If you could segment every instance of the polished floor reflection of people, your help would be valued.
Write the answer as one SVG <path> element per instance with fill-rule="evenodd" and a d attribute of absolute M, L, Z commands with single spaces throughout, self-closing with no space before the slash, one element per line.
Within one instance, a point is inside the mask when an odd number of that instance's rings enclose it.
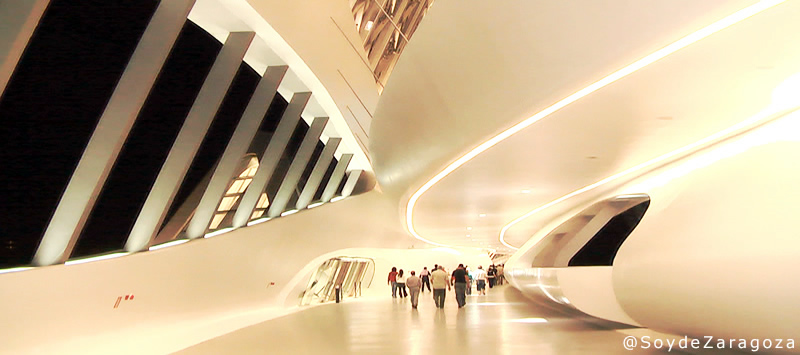
<path fill-rule="evenodd" d="M 464 308 L 458 308 L 454 297 L 447 298 L 444 309 L 437 309 L 431 296 L 420 297 L 418 310 L 410 309 L 409 299 L 365 298 L 322 305 L 242 329 L 196 345 L 177 354 L 441 354 L 622 354 L 631 353 L 623 348 L 624 331 L 636 330 L 621 325 L 568 315 L 531 303 L 510 286 L 499 286 L 488 291 L 486 296 L 472 295 Z M 636 354 L 660 352 L 647 350 L 636 350 Z"/>

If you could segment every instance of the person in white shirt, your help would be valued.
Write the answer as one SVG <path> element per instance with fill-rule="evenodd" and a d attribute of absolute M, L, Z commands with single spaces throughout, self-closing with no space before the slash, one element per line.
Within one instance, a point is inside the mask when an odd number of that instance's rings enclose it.
<path fill-rule="evenodd" d="M 427 268 L 428 267 L 424 267 L 422 271 L 420 272 L 419 276 L 421 279 L 422 284 L 421 291 L 422 292 L 424 292 L 426 285 L 429 291 L 431 291 L 430 278 L 430 273 Z"/>
<path fill-rule="evenodd" d="M 442 269 L 444 268 L 440 266 L 435 270 L 431 274 L 431 280 L 433 291 L 433 297 L 437 308 L 444 308 L 444 306 L 446 291 L 451 288 L 449 280 L 449 275 Z"/>
<path fill-rule="evenodd" d="M 472 276 L 476 281 L 477 290 L 481 295 L 485 295 L 487 293 L 485 293 L 487 274 L 482 268 L 482 266 L 479 266 L 477 270 L 474 271 Z"/>
<path fill-rule="evenodd" d="M 419 295 L 421 290 L 422 282 L 420 278 L 415 275 L 415 271 L 410 271 L 411 276 L 406 280 L 406 284 L 408 287 L 410 297 L 413 310 L 416 309 L 418 305 Z"/>
<path fill-rule="evenodd" d="M 406 278 L 404 275 L 404 271 L 400 268 L 396 277 L 396 281 L 398 290 L 398 295 L 402 298 L 406 297 L 408 295 L 405 288 Z"/>

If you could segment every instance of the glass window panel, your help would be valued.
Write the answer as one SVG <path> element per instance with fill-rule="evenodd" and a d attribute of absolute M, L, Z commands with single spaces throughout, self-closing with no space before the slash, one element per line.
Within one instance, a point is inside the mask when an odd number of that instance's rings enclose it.
<path fill-rule="evenodd" d="M 243 180 L 238 180 L 234 181 L 230 188 L 228 190 L 226 194 L 236 194 L 240 192 L 241 185 L 243 184 Z"/>
<path fill-rule="evenodd" d="M 255 157 L 251 157 L 248 163 L 247 167 L 239 176 L 240 180 L 242 178 L 250 178 L 254 176 L 256 171 L 259 166 L 258 159 Z"/>
<path fill-rule="evenodd" d="M 356 26 L 363 41 L 366 41 L 371 34 L 380 15 L 383 15 L 382 4 L 386 0 L 374 1 L 376 0 L 371 0 L 362 8 L 360 4 L 355 5 L 359 8 L 354 8 L 354 18 L 356 20 Z"/>
<path fill-rule="evenodd" d="M 242 184 L 238 192 L 240 193 L 244 193 L 247 188 L 252 181 L 252 179 L 245 179 L 247 180 L 242 180 Z"/>
<path fill-rule="evenodd" d="M 351 0 L 350 4 L 355 26 L 360 36 L 367 55 L 367 59 L 381 92 L 405 44 L 416 30 L 420 22 L 432 4 L 434 0 Z"/>
<path fill-rule="evenodd" d="M 228 213 L 219 213 L 215 215 L 210 225 L 209 229 L 216 229 L 222 221 L 226 215 Z"/>
<path fill-rule="evenodd" d="M 356 26 L 356 28 L 359 32 L 363 26 L 365 21 L 365 14 L 368 9 L 372 4 L 372 0 L 352 0 L 350 5 Z"/>
<path fill-rule="evenodd" d="M 259 208 L 266 208 L 269 204 L 269 202 L 268 197 L 266 193 L 262 193 L 261 197 L 260 197 L 256 207 Z"/>
<path fill-rule="evenodd" d="M 393 69 L 395 64 L 399 58 L 399 56 L 407 43 L 404 37 L 400 35 L 400 31 L 394 31 L 389 39 L 389 41 L 384 50 L 384 52 L 375 66 L 374 71 L 375 76 L 379 79 L 382 84 L 386 83 L 390 74 Z"/>
<path fill-rule="evenodd" d="M 264 214 L 265 210 L 255 210 L 251 216 L 251 219 L 255 219 L 260 217 Z"/>
<path fill-rule="evenodd" d="M 418 27 L 428 8 L 432 5 L 432 1 L 428 0 L 424 0 L 409 5 L 404 14 L 398 21 L 398 26 L 406 37 L 408 39 L 410 39 Z"/>
<path fill-rule="evenodd" d="M 391 36 L 395 29 L 394 25 L 390 22 L 388 17 L 382 12 L 381 12 L 376 20 L 364 42 L 364 46 L 367 53 L 367 59 L 373 69 L 377 64 L 386 47 L 389 42 Z"/>
<path fill-rule="evenodd" d="M 236 196 L 231 196 L 223 198 L 223 199 L 218 209 L 218 211 L 229 211 L 238 200 L 240 196 L 238 195 Z"/>

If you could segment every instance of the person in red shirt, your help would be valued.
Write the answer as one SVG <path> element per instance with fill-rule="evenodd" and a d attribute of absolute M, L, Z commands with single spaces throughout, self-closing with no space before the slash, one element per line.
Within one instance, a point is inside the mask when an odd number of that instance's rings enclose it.
<path fill-rule="evenodd" d="M 392 267 L 391 271 L 388 275 L 388 279 L 387 284 L 391 285 L 392 289 L 392 297 L 396 299 L 397 288 L 397 284 L 396 280 L 397 274 L 397 269 L 396 267 Z"/>

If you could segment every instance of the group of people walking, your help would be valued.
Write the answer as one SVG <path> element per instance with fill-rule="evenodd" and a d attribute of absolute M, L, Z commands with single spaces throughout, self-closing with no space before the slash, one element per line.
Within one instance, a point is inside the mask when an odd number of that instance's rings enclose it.
<path fill-rule="evenodd" d="M 430 292 L 429 274 L 426 267 L 421 274 L 422 278 L 416 276 L 415 271 L 410 271 L 410 276 L 406 277 L 402 268 L 398 271 L 396 267 L 393 267 L 388 277 L 388 282 L 392 287 L 392 297 L 394 298 L 398 297 L 403 298 L 410 296 L 413 308 L 417 308 L 419 294 L 423 289 L 423 284 L 427 284 Z M 408 287 L 408 292 L 406 292 L 406 287 Z"/>
<path fill-rule="evenodd" d="M 505 265 L 501 264 L 496 266 L 495 265 L 491 265 L 486 272 L 487 272 L 487 278 L 490 289 L 491 288 L 497 285 L 504 285 L 504 266 Z"/>
<path fill-rule="evenodd" d="M 475 282 L 477 292 L 482 295 L 486 295 L 486 284 L 491 288 L 497 285 L 502 285 L 504 277 L 503 265 L 491 265 L 485 272 L 480 265 L 477 270 L 471 271 L 464 264 L 461 264 L 449 275 L 442 266 L 436 264 L 430 272 L 425 266 L 418 277 L 414 271 L 410 271 L 410 276 L 405 275 L 403 268 L 399 270 L 394 266 L 389 273 L 387 282 L 392 288 L 392 297 L 404 298 L 410 296 L 412 308 L 417 309 L 419 296 L 426 288 L 433 293 L 433 297 L 437 308 L 444 308 L 445 292 L 454 288 L 456 300 L 459 308 L 466 306 L 466 295 L 471 293 L 473 281 Z M 405 291 L 408 286 L 408 292 Z"/>

